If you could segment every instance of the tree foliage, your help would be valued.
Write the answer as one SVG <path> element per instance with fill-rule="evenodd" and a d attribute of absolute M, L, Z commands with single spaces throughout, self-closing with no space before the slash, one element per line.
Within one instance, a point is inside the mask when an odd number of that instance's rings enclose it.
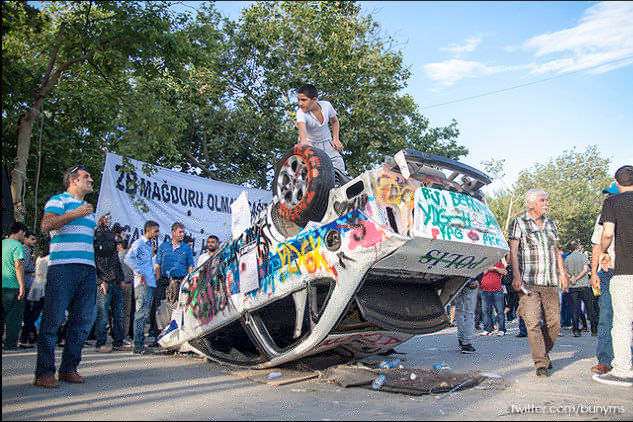
<path fill-rule="evenodd" d="M 550 160 L 546 163 L 537 163 L 532 168 L 521 171 L 515 184 L 509 189 L 503 189 L 487 199 L 491 209 L 499 222 L 505 221 L 509 202 L 512 196 L 516 202 L 512 218 L 524 211 L 524 195 L 530 188 L 539 188 L 547 191 L 550 205 L 547 216 L 555 221 L 559 231 L 560 244 L 563 250 L 571 239 L 579 239 L 586 249 L 590 250 L 592 233 L 596 218 L 600 212 L 604 196 L 601 191 L 613 182 L 612 176 L 607 173 L 610 160 L 599 155 L 597 145 L 587 147 L 584 152 L 577 152 L 575 148 L 570 151 L 565 151 L 559 156 Z"/>
<path fill-rule="evenodd" d="M 193 14 L 176 12 L 172 2 L 127 2 L 110 1 L 42 2 L 40 9 L 29 6 L 25 1 L 7 1 L 2 3 L 3 17 L 3 156 L 14 160 L 14 174 L 23 174 L 27 223 L 33 210 L 41 210 L 46 198 L 59 191 L 62 170 L 79 162 L 90 168 L 98 188 L 106 150 L 146 162 L 235 183 L 264 188 L 270 185 L 273 167 L 281 155 L 298 140 L 295 126 L 296 88 L 304 83 L 314 83 L 339 113 L 345 160 L 350 174 L 355 175 L 402 148 L 408 147 L 458 158 L 468 152 L 455 141 L 459 133 L 455 122 L 446 127 L 432 128 L 411 97 L 401 93 L 410 75 L 391 39 L 382 35 L 378 24 L 369 16 L 362 16 L 357 2 L 253 2 L 235 22 L 221 16 L 211 4 L 204 4 Z M 37 178 L 38 157 L 41 153 L 41 175 Z M 40 181 L 37 202 L 32 188 Z"/>

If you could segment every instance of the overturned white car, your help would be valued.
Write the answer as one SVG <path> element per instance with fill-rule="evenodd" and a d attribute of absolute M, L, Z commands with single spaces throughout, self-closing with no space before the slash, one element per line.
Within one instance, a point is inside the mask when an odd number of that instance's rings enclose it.
<path fill-rule="evenodd" d="M 171 303 L 164 302 L 157 316 L 163 327 L 158 342 L 165 349 L 184 352 L 194 351 L 215 361 L 244 366 L 269 367 L 332 349 L 347 356 L 360 357 L 387 351 L 416 335 L 441 330 L 449 324 L 444 309 L 469 279 L 481 273 L 508 252 L 508 245 L 479 188 L 491 182 L 485 174 L 468 166 L 443 157 L 411 150 L 402 150 L 379 167 L 350 180 L 338 173 L 335 187 L 335 172 L 327 155 L 316 148 L 298 145 L 284 155 L 276 167 L 273 200 L 239 238 L 225 242 L 215 255 L 186 278 Z"/>

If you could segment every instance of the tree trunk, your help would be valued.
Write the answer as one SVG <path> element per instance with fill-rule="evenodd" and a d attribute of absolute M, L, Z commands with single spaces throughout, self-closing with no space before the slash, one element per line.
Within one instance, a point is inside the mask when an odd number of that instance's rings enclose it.
<path fill-rule="evenodd" d="M 62 74 L 66 70 L 75 63 L 91 59 L 95 55 L 93 50 L 82 56 L 68 60 L 60 66 L 53 72 L 60 44 L 64 31 L 62 26 L 57 35 L 57 44 L 52 52 L 44 79 L 41 83 L 38 90 L 35 95 L 35 99 L 33 104 L 29 110 L 20 116 L 18 127 L 17 153 L 14 162 L 14 168 L 11 174 L 11 192 L 13 196 L 15 215 L 15 220 L 23 222 L 26 211 L 22 202 L 22 192 L 26 178 L 26 172 L 31 139 L 32 135 L 33 125 L 39 114 L 39 111 L 46 96 Z"/>

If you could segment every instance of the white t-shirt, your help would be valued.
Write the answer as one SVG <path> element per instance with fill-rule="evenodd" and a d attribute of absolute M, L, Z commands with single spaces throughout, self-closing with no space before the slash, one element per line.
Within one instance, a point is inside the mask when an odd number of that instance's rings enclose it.
<path fill-rule="evenodd" d="M 208 251 L 203 253 L 198 257 L 198 259 L 196 265 L 198 267 L 208 260 L 210 257 L 210 255 Z"/>
<path fill-rule="evenodd" d="M 306 136 L 308 142 L 313 142 L 326 140 L 330 140 L 332 139 L 328 124 L 330 119 L 336 115 L 336 113 L 330 102 L 318 100 L 317 102 L 321 107 L 321 111 L 323 115 L 323 123 L 319 122 L 316 116 L 311 112 L 305 113 L 299 108 L 297 110 L 297 122 L 304 122 L 306 126 Z"/>

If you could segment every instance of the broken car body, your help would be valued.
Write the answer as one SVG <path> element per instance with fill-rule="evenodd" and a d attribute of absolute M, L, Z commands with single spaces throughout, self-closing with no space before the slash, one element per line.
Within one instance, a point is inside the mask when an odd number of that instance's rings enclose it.
<path fill-rule="evenodd" d="M 480 187 L 491 182 L 486 175 L 468 166 L 446 158 L 412 150 L 402 150 L 379 167 L 334 187 L 335 174 L 328 157 L 320 150 L 304 145 L 297 145 L 278 162 L 273 185 L 275 197 L 241 236 L 225 242 L 215 255 L 185 279 L 172 303 L 163 302 L 158 319 L 164 327 L 158 341 L 164 349 L 197 353 L 218 362 L 260 368 L 271 367 L 306 356 L 330 350 L 352 357 L 360 357 L 387 351 L 416 335 L 438 331 L 449 325 L 444 308 L 469 280 L 487 269 L 508 252 L 508 246 L 500 228 L 485 202 Z"/>

